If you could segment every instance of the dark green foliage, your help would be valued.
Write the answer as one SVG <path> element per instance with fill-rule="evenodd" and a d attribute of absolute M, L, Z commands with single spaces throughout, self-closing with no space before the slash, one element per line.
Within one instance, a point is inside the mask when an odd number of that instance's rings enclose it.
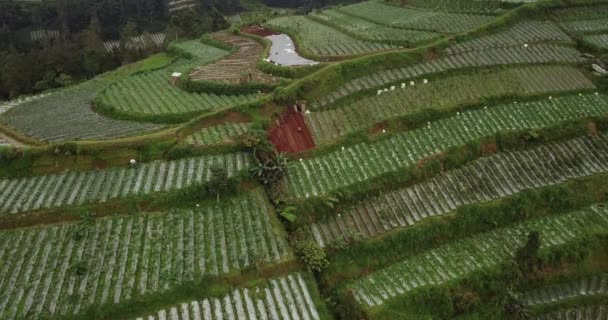
<path fill-rule="evenodd" d="M 286 173 L 287 165 L 287 161 L 284 155 L 281 154 L 274 150 L 270 152 L 266 151 L 259 151 L 254 149 L 255 167 L 251 168 L 253 176 L 266 186 L 272 185 L 283 179 Z"/>
<path fill-rule="evenodd" d="M 228 189 L 229 183 L 228 174 L 226 170 L 223 166 L 210 166 L 211 177 L 209 181 L 206 185 L 206 192 L 209 194 L 217 194 L 217 201 L 219 202 L 220 193 Z"/>
<path fill-rule="evenodd" d="M 370 319 L 362 308 L 361 304 L 356 300 L 352 291 L 347 289 L 342 294 L 340 297 L 340 300 L 335 307 L 335 311 L 337 318 L 345 320 L 350 319 L 365 320 Z"/>
<path fill-rule="evenodd" d="M 185 76 L 180 81 L 180 88 L 188 92 L 211 93 L 221 94 L 225 95 L 259 93 L 268 93 L 277 86 L 275 84 L 271 84 L 256 82 L 246 82 L 238 84 L 226 83 L 213 81 L 197 80 L 192 80 Z"/>
<path fill-rule="evenodd" d="M 61 143 L 63 144 L 54 145 L 53 147 L 53 151 L 56 156 L 61 157 L 67 157 L 79 154 L 79 149 L 77 144 L 73 143 Z"/>
<path fill-rule="evenodd" d="M 501 303 L 506 314 L 507 314 L 513 319 L 528 319 L 528 312 L 526 308 L 519 295 L 508 289 L 503 296 Z"/>
<path fill-rule="evenodd" d="M 541 245 L 540 234 L 538 231 L 531 231 L 528 235 L 526 244 L 520 248 L 516 252 L 515 259 L 522 273 L 525 275 L 531 274 L 537 270 L 540 264 L 538 253 Z"/>
<path fill-rule="evenodd" d="M 308 270 L 316 272 L 320 272 L 328 266 L 329 264 L 326 253 L 322 248 L 318 246 L 316 242 L 310 239 L 304 238 L 292 240 L 292 245 L 297 255 L 301 262 L 305 265 Z"/>

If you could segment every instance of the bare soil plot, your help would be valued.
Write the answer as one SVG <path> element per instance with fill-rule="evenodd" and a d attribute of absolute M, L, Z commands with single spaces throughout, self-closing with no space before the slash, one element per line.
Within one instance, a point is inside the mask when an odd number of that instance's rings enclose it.
<path fill-rule="evenodd" d="M 262 45 L 251 39 L 224 32 L 219 32 L 212 35 L 213 38 L 227 44 L 238 48 L 238 50 L 223 59 L 210 64 L 194 68 L 190 74 L 191 79 L 195 80 L 216 81 L 225 83 L 236 84 L 250 82 L 277 83 L 277 78 L 257 70 L 257 65 L 258 59 L 263 55 L 264 49 Z"/>
<path fill-rule="evenodd" d="M 290 108 L 283 113 L 275 125 L 268 130 L 271 142 L 275 145 L 276 149 L 281 152 L 292 153 L 296 153 L 314 148 L 315 145 L 309 130 L 306 124 L 302 113 L 296 112 Z"/>

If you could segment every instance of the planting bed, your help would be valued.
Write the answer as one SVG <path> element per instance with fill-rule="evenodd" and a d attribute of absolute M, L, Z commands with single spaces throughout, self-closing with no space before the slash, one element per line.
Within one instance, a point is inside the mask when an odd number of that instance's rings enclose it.
<path fill-rule="evenodd" d="M 22 103 L 0 115 L 0 122 L 16 130 L 41 141 L 57 142 L 75 140 L 102 140 L 111 139 L 148 132 L 160 129 L 162 125 L 112 119 L 95 113 L 92 109 L 92 101 L 94 97 L 108 82 L 101 80 L 92 80 L 75 87 L 68 89 L 37 99 Z"/>
<path fill-rule="evenodd" d="M 222 144 L 233 143 L 237 137 L 247 132 L 252 125 L 249 123 L 228 123 L 226 124 L 213 126 L 202 129 L 187 137 L 186 141 L 191 144 L 195 145 L 206 146 Z"/>
<path fill-rule="evenodd" d="M 172 72 L 168 69 L 164 69 L 136 75 L 115 83 L 108 87 L 101 95 L 101 103 L 122 112 L 146 115 L 164 115 L 184 113 L 199 111 L 207 111 L 235 106 L 255 100 L 258 96 L 254 94 L 230 95 L 223 95 L 211 93 L 190 93 L 170 84 L 169 79 Z"/>
<path fill-rule="evenodd" d="M 491 13 L 500 10 L 500 3 L 505 1 L 497 0 L 487 0 L 483 1 L 475 0 L 410 0 L 406 3 L 410 6 L 433 9 L 436 10 L 444 10 L 452 12 L 486 12 Z M 527 2 L 525 1 L 516 1 L 519 2 Z"/>
<path fill-rule="evenodd" d="M 526 237 L 530 231 L 539 231 L 543 240 L 541 249 L 563 246 L 581 239 L 608 234 L 608 211 L 603 204 L 593 206 L 574 212 L 546 217 L 529 221 L 505 228 L 456 241 L 402 261 L 383 269 L 372 273 L 352 283 L 349 287 L 353 289 L 356 299 L 368 307 L 378 306 L 395 297 L 409 294 L 422 287 L 440 286 L 452 281 L 465 278 L 473 273 L 494 268 L 512 258 L 516 250 L 525 243 Z"/>
<path fill-rule="evenodd" d="M 265 287 L 259 287 L 248 289 L 236 289 L 231 293 L 223 297 L 211 298 L 183 303 L 178 306 L 158 311 L 155 315 L 137 318 L 137 320 L 194 319 L 236 319 L 243 320 L 266 319 L 299 319 L 316 320 L 320 319 L 318 312 L 311 297 L 310 291 L 301 274 L 291 274 L 284 277 L 269 280 L 269 284 Z"/>
<path fill-rule="evenodd" d="M 567 308 L 556 311 L 549 312 L 536 318 L 539 320 L 572 319 L 573 320 L 601 319 L 606 319 L 608 316 L 608 305 L 602 304 L 604 305 L 594 305 L 575 307 Z"/>
<path fill-rule="evenodd" d="M 545 305 L 552 303 L 557 303 L 565 300 L 583 296 L 608 295 L 608 276 L 604 275 L 597 276 L 592 276 L 536 289 L 523 293 L 523 299 L 526 305 L 531 306 Z"/>
<path fill-rule="evenodd" d="M 204 156 L 165 162 L 161 161 L 146 163 L 130 168 L 120 167 L 91 171 L 67 171 L 63 173 L 21 178 L 7 179 L 0 180 L 0 190 L 4 191 L 0 196 L 0 212 L 9 213 L 24 212 L 63 206 L 105 202 L 112 199 L 148 195 L 155 193 L 179 190 L 190 186 L 203 184 L 211 179 L 211 168 L 216 166 L 225 168 L 229 178 L 247 169 L 251 161 L 250 154 L 240 153 L 211 156 Z"/>
<path fill-rule="evenodd" d="M 348 34 L 352 34 L 356 37 L 371 41 L 412 45 L 417 43 L 434 39 L 441 35 L 432 32 L 412 30 L 406 30 L 397 28 L 389 27 L 371 22 L 342 12 L 337 9 L 331 10 L 326 10 L 312 16 L 312 17 Z"/>
<path fill-rule="evenodd" d="M 444 77 L 425 83 L 418 78 L 413 84 L 405 82 L 389 88 L 387 92 L 361 98 L 355 102 L 347 104 L 341 104 L 332 109 L 312 112 L 305 117 L 316 143 L 323 144 L 344 136 L 352 132 L 370 127 L 377 123 L 394 118 L 411 115 L 429 110 L 444 112 L 453 110 L 457 106 L 477 105 L 489 99 L 514 96 L 518 97 L 594 89 L 594 84 L 577 68 L 565 66 L 533 66 L 505 69 L 496 71 L 488 70 L 465 73 Z M 326 109 L 334 105 L 328 105 Z"/>
<path fill-rule="evenodd" d="M 314 54 L 325 56 L 347 56 L 392 49 L 398 46 L 383 43 L 379 43 L 360 40 L 338 30 L 304 16 L 288 16 L 270 20 L 265 24 L 271 28 L 276 28 L 291 34 L 298 34 L 299 44 Z"/>
<path fill-rule="evenodd" d="M 486 15 L 472 14 L 453 13 L 442 11 L 435 11 L 427 9 L 408 7 L 402 7 L 391 5 L 378 1 L 366 1 L 339 8 L 338 10 L 347 14 L 353 15 L 378 24 L 392 27 L 416 30 L 432 31 L 444 33 L 456 33 L 463 32 L 493 21 L 495 17 Z"/>
<path fill-rule="evenodd" d="M 608 18 L 603 18 L 605 19 L 585 20 L 566 22 L 560 24 L 564 29 L 570 32 L 577 33 L 584 33 L 599 32 L 608 31 Z"/>
<path fill-rule="evenodd" d="M 481 51 L 470 51 L 455 55 L 451 55 L 415 65 L 372 72 L 365 76 L 360 77 L 350 81 L 341 86 L 336 90 L 317 100 L 313 105 L 318 107 L 330 104 L 341 98 L 360 91 L 379 87 L 384 88 L 389 84 L 435 74 L 467 68 L 475 68 L 506 65 L 552 63 L 568 63 L 572 64 L 585 62 L 578 51 L 571 47 L 542 44 L 526 47 L 493 48 Z"/>
<path fill-rule="evenodd" d="M 591 136 L 553 143 L 525 151 L 502 153 L 477 160 L 460 169 L 453 170 L 413 186 L 393 191 L 355 203 L 347 212 L 331 217 L 327 221 L 311 224 L 311 232 L 318 244 L 322 247 L 336 242 L 362 240 L 383 234 L 399 227 L 413 226 L 426 219 L 443 215 L 469 204 L 487 202 L 506 197 L 526 190 L 554 185 L 573 179 L 608 172 L 608 135 L 604 134 L 598 137 Z"/>
<path fill-rule="evenodd" d="M 534 130 L 572 120 L 606 116 L 608 109 L 608 95 L 584 95 L 582 96 L 571 96 L 502 105 L 486 109 L 464 112 L 450 118 L 439 120 L 425 127 L 397 134 L 374 143 L 361 143 L 308 160 L 291 163 L 288 170 L 289 189 L 293 198 L 306 198 L 325 195 L 331 192 L 357 184 L 361 184 L 378 177 L 411 167 L 428 158 L 455 147 L 459 147 L 486 137 L 491 137 L 498 133 L 514 130 Z"/>
<path fill-rule="evenodd" d="M 285 240 L 274 234 L 270 207 L 260 190 L 223 201 L 222 205 L 211 205 L 198 208 L 151 215 L 135 215 L 96 219 L 92 224 L 70 223 L 9 231 L 0 231 L 0 253 L 3 263 L 0 269 L 0 318 L 5 319 L 21 318 L 26 315 L 36 318 L 51 315 L 59 318 L 77 313 L 92 304 L 117 303 L 145 294 L 157 293 L 185 282 L 194 280 L 206 275 L 215 275 L 243 269 L 258 262 L 276 262 L 288 258 L 289 254 Z"/>
<path fill-rule="evenodd" d="M 190 59 L 180 59 L 169 66 L 161 69 L 136 74 L 122 79 L 113 83 L 100 94 L 97 103 L 103 108 L 118 112 L 136 116 L 163 116 L 175 114 L 184 114 L 232 107 L 250 102 L 258 98 L 256 94 L 225 95 L 210 93 L 193 93 L 185 91 L 170 83 L 170 77 L 173 72 L 185 72 L 195 65 L 205 64 L 226 56 L 226 51 L 195 41 L 188 41 L 175 44 L 174 46 L 186 52 L 196 58 Z"/>
<path fill-rule="evenodd" d="M 571 38 L 566 34 L 554 23 L 547 21 L 525 20 L 518 23 L 506 30 L 480 37 L 467 41 L 454 44 L 447 48 L 446 52 L 450 54 L 455 54 L 470 51 L 476 51 L 494 48 L 521 46 L 530 45 L 547 42 L 572 42 Z"/>
<path fill-rule="evenodd" d="M 227 44 L 233 47 L 237 48 L 235 52 L 218 61 L 205 65 L 194 68 L 190 73 L 190 78 L 197 81 L 202 80 L 219 82 L 233 84 L 240 84 L 249 82 L 266 83 L 276 83 L 278 79 L 257 69 L 257 63 L 263 54 L 264 50 L 262 45 L 251 39 L 235 35 L 228 32 L 219 32 L 212 35 L 214 39 Z"/>
<path fill-rule="evenodd" d="M 592 35 L 586 36 L 583 38 L 585 42 L 590 43 L 590 44 L 603 49 L 608 49 L 608 34 L 601 34 L 597 35 Z"/>

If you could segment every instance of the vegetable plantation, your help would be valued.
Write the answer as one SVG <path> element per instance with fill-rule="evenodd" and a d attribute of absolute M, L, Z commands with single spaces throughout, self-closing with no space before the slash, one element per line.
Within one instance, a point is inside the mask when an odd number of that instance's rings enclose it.
<path fill-rule="evenodd" d="M 251 155 L 243 153 L 230 154 L 202 156 L 171 161 L 157 161 L 141 164 L 134 167 L 115 167 L 106 169 L 90 171 L 67 171 L 62 173 L 0 180 L 0 212 L 9 213 L 25 212 L 56 207 L 89 203 L 101 203 L 112 199 L 123 198 L 131 196 L 143 196 L 161 192 L 168 192 L 202 184 L 212 179 L 211 169 L 215 167 L 225 168 L 228 178 L 248 169 L 251 162 Z"/>
<path fill-rule="evenodd" d="M 307 115 L 306 119 L 316 143 L 320 144 L 329 142 L 354 131 L 370 127 L 375 124 L 389 119 L 413 114 L 426 110 L 448 111 L 457 106 L 477 105 L 488 99 L 517 96 L 517 97 L 594 89 L 594 84 L 578 69 L 567 66 L 533 66 L 505 69 L 496 71 L 486 70 L 463 73 L 425 82 L 417 79 L 412 86 L 410 82 L 392 87 L 385 93 L 360 99 L 350 104 L 342 104 L 333 109 L 313 112 Z"/>
<path fill-rule="evenodd" d="M 555 20 L 560 21 L 587 20 L 591 20 L 605 18 L 605 14 L 608 9 L 608 5 L 598 4 L 600 5 L 588 6 L 583 6 L 563 8 L 553 10 L 552 15 Z"/>
<path fill-rule="evenodd" d="M 357 38 L 366 39 L 364 40 L 392 43 L 404 43 L 410 45 L 436 38 L 441 35 L 431 32 L 399 29 L 376 24 L 355 16 L 349 15 L 335 9 L 331 10 L 325 10 L 312 16 L 312 17 L 348 34 L 351 34 Z"/>
<path fill-rule="evenodd" d="M 356 299 L 361 303 L 369 307 L 379 306 L 394 297 L 410 294 L 418 288 L 443 285 L 450 281 L 466 278 L 474 273 L 494 268 L 513 256 L 516 250 L 524 244 L 529 231 L 539 231 L 543 240 L 541 249 L 563 246 L 578 240 L 608 233 L 608 210 L 602 205 L 595 205 L 590 207 L 566 214 L 555 215 L 524 222 L 513 226 L 456 241 L 402 261 L 388 267 L 372 273 L 348 286 L 353 289 Z"/>
<path fill-rule="evenodd" d="M 597 35 L 592 35 L 586 36 L 582 39 L 586 42 L 597 47 L 604 49 L 608 49 L 608 34 L 601 34 Z"/>
<path fill-rule="evenodd" d="M 296 39 L 299 39 L 302 46 L 314 54 L 318 55 L 339 56 L 353 55 L 396 48 L 397 46 L 388 44 L 359 40 L 340 31 L 315 21 L 307 17 L 299 16 L 292 16 L 288 17 L 281 17 L 265 22 L 268 27 L 286 31 L 288 33 L 298 35 Z"/>
<path fill-rule="evenodd" d="M 602 18 L 604 19 L 588 20 L 573 21 L 565 22 L 561 23 L 562 28 L 570 32 L 577 33 L 584 33 L 599 32 L 608 31 L 608 18 Z"/>
<path fill-rule="evenodd" d="M 532 130 L 558 124 L 565 121 L 605 116 L 608 111 L 608 95 L 591 95 L 570 96 L 526 102 L 506 104 L 490 108 L 464 112 L 452 117 L 434 122 L 425 127 L 397 134 L 374 143 L 361 143 L 311 159 L 291 163 L 288 170 L 289 188 L 292 198 L 306 198 L 319 196 L 374 179 L 415 165 L 424 159 L 447 150 L 473 142 L 485 137 L 491 137 L 498 133 L 514 130 Z"/>
<path fill-rule="evenodd" d="M 188 303 L 183 303 L 178 306 L 158 311 L 155 315 L 137 318 L 137 320 L 159 320 L 168 319 L 172 320 L 185 319 L 240 319 L 244 320 L 265 319 L 305 319 L 316 320 L 320 318 L 310 294 L 309 289 L 301 274 L 297 273 L 278 278 L 269 280 L 269 284 L 265 287 L 258 287 L 250 289 L 235 289 L 232 293 L 222 297 L 205 299 Z"/>
<path fill-rule="evenodd" d="M 584 295 L 586 296 L 599 295 L 608 295 L 608 276 L 604 275 L 596 275 L 548 286 L 535 289 L 523 293 L 523 299 L 528 306 L 534 306 L 554 303 Z"/>
<path fill-rule="evenodd" d="M 121 113 L 140 115 L 164 115 L 207 111 L 235 106 L 248 103 L 256 99 L 257 95 L 251 94 L 225 95 L 210 93 L 187 92 L 170 83 L 170 77 L 173 72 L 186 72 L 194 66 L 208 63 L 226 56 L 228 52 L 196 41 L 189 41 L 172 45 L 196 58 L 187 60 L 182 58 L 167 67 L 137 74 L 118 80 L 103 90 L 96 101 L 100 107 Z"/>
<path fill-rule="evenodd" d="M 501 47 L 506 47 L 521 46 L 547 42 L 571 42 L 570 37 L 566 34 L 554 23 L 547 21 L 525 20 L 519 22 L 513 26 L 503 31 L 476 38 L 471 40 L 454 44 L 448 47 L 446 51 L 449 54 L 461 53 L 467 51 L 475 51 Z"/>
<path fill-rule="evenodd" d="M 506 65 L 552 63 L 567 63 L 572 64 L 585 62 L 576 49 L 570 47 L 553 45 L 535 45 L 527 47 L 496 48 L 480 51 L 471 51 L 432 60 L 428 62 L 402 67 L 373 72 L 365 76 L 347 82 L 336 90 L 325 96 L 317 99 L 316 104 L 322 106 L 333 103 L 337 100 L 360 91 L 380 87 L 385 88 L 389 84 L 424 76 L 467 68 L 476 68 Z"/>
<path fill-rule="evenodd" d="M 330 218 L 326 221 L 310 224 L 311 232 L 319 246 L 323 246 L 344 240 L 349 241 L 362 240 L 383 234 L 396 228 L 416 225 L 420 221 L 452 212 L 457 208 L 470 204 L 492 201 L 526 190 L 559 184 L 565 181 L 608 171 L 608 135 L 603 134 L 597 137 L 589 136 L 548 144 L 533 149 L 498 154 L 477 160 L 459 169 L 452 170 L 418 184 L 357 202 L 346 212 Z"/>
<path fill-rule="evenodd" d="M 351 15 L 356 16 L 375 23 L 392 27 L 416 30 L 432 31 L 444 33 L 457 33 L 464 32 L 490 22 L 496 18 L 491 16 L 476 14 L 471 14 L 453 13 L 442 11 L 435 11 L 421 8 L 401 7 L 384 3 L 379 1 L 366 1 L 339 8 L 338 10 Z"/>
<path fill-rule="evenodd" d="M 589 319 L 601 319 L 605 318 L 608 314 L 608 305 L 593 305 L 574 307 L 567 308 L 549 312 L 542 315 L 537 318 L 540 320 L 568 319 L 580 320 Z"/>
<path fill-rule="evenodd" d="M 165 69 L 136 75 L 117 82 L 109 86 L 100 96 L 100 101 L 103 106 L 110 107 L 123 112 L 130 113 L 152 115 L 161 115 L 192 112 L 197 111 L 207 111 L 235 106 L 255 100 L 258 96 L 254 94 L 232 95 L 219 95 L 212 93 L 190 93 L 170 84 L 169 79 L 171 73 L 169 69 Z"/>
<path fill-rule="evenodd" d="M 206 275 L 215 275 L 242 269 L 259 262 L 274 262 L 289 258 L 289 250 L 284 239 L 274 231 L 270 208 L 261 191 L 254 191 L 226 201 L 219 205 L 212 205 L 169 213 L 121 216 L 110 218 L 100 218 L 89 224 L 70 223 L 9 231 L 0 231 L 0 256 L 3 262 L 0 272 L 0 287 L 3 293 L 0 297 L 0 317 L 4 319 L 20 318 L 26 315 L 38 318 L 45 316 L 61 317 L 77 313 L 92 304 L 118 303 L 145 294 L 159 292 L 185 282 L 194 280 Z"/>
<path fill-rule="evenodd" d="M 270 75 L 264 73 L 257 69 L 257 63 L 265 51 L 262 45 L 251 39 L 231 34 L 231 33 L 224 32 L 213 34 L 214 39 L 222 42 L 238 49 L 223 59 L 202 66 L 198 66 L 190 72 L 190 79 L 197 80 L 216 81 L 225 83 L 236 84 L 249 82 L 272 83 L 276 83 L 278 79 Z"/>
<path fill-rule="evenodd" d="M 113 139 L 162 129 L 162 125 L 148 123 L 118 120 L 102 116 L 94 112 L 91 107 L 91 102 L 98 91 L 105 87 L 106 82 L 102 80 L 91 80 L 75 87 L 68 89 L 37 99 L 25 102 L 0 115 L 0 122 L 20 132 L 39 140 L 54 142 L 78 140 L 100 140 Z"/>
<path fill-rule="evenodd" d="M 9 61 L 0 78 L 0 94 L 9 101 L 0 103 L 0 320 L 30 319 L 239 320 L 547 319 L 608 319 L 608 272 L 608 77 L 603 70 L 608 62 L 608 6 L 606 0 L 369 0 L 361 2 L 300 2 L 278 9 L 272 1 L 210 2 L 197 5 L 191 0 L 174 0 L 165 7 L 167 15 L 124 21 L 107 29 L 107 9 L 75 20 L 72 10 L 60 38 L 33 44 L 32 52 L 23 51 L 28 42 L 0 49 L 0 58 Z M 125 47 L 106 53 L 96 34 L 130 36 L 142 32 L 163 34 L 168 42 L 163 52 Z M 30 13 L 44 25 L 17 29 L 21 16 L 1 28 L 0 45 L 41 28 L 60 27 L 46 22 L 56 9 L 63 22 L 62 4 L 50 3 L 42 17 L 25 5 L 7 15 Z M 71 49 L 83 53 L 62 64 L 36 66 L 32 77 L 20 65 L 46 52 L 59 59 Z M 147 58 L 89 79 L 94 72 L 151 54 Z M 123 9 L 147 12 L 151 8 L 129 5 Z M 72 72 L 82 63 L 87 72 Z"/>
<path fill-rule="evenodd" d="M 201 129 L 193 134 L 187 137 L 186 141 L 191 144 L 205 146 L 223 144 L 233 142 L 239 136 L 247 132 L 252 125 L 249 123 L 228 123 L 226 124 L 213 126 Z"/>
<path fill-rule="evenodd" d="M 483 1 L 475 0 L 410 0 L 407 4 L 411 6 L 431 9 L 436 10 L 444 10 L 452 12 L 494 12 L 500 9 L 501 0 L 487 0 Z"/>

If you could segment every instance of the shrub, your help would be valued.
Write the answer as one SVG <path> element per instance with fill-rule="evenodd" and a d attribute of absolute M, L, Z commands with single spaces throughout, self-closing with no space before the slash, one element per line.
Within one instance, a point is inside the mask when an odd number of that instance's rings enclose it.
<path fill-rule="evenodd" d="M 329 264 L 326 253 L 322 248 L 318 246 L 316 242 L 311 239 L 301 239 L 294 241 L 293 245 L 297 256 L 303 262 L 307 269 L 311 271 L 320 272 L 328 266 Z"/>
<path fill-rule="evenodd" d="M 538 269 L 540 261 L 538 254 L 541 244 L 539 231 L 531 231 L 528 235 L 527 241 L 525 245 L 517 250 L 515 257 L 517 263 L 522 273 L 525 275 L 532 273 Z"/>

